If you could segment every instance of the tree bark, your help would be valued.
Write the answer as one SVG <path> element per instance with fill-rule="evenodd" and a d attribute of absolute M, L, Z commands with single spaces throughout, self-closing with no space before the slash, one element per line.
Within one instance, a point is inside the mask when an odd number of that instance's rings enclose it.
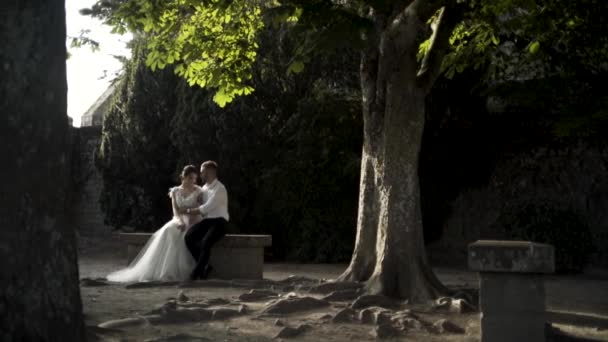
<path fill-rule="evenodd" d="M 417 83 L 418 64 L 416 58 L 418 47 L 424 39 L 426 18 L 421 18 L 416 6 L 425 1 L 414 1 L 403 11 L 386 19 L 372 12 L 372 17 L 377 27 L 367 38 L 369 48 L 362 57 L 361 71 L 364 125 L 364 139 L 356 245 L 350 265 L 339 280 L 365 281 L 368 292 L 423 302 L 447 293 L 447 289 L 439 282 L 428 263 L 424 246 L 418 171 L 419 156 L 425 117 L 425 98 L 430 87 Z"/>
<path fill-rule="evenodd" d="M 85 337 L 78 281 L 76 242 L 73 229 L 65 224 L 65 213 L 69 184 L 69 139 L 66 98 L 67 94 L 65 31 L 65 9 L 64 0 L 24 0 L 3 2 L 0 6 L 0 39 L 3 43 L 0 53 L 0 67 L 2 71 L 0 86 L 0 140 L 4 161 L 0 168 L 3 182 L 0 198 L 0 341 L 85 341 Z"/>

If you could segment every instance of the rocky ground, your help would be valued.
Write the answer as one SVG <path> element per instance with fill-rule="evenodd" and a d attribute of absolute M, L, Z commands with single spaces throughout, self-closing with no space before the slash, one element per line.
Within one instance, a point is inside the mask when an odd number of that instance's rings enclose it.
<path fill-rule="evenodd" d="M 146 283 L 126 285 L 109 284 L 101 279 L 105 274 L 126 265 L 125 247 L 109 236 L 102 239 L 80 239 L 80 267 L 82 299 L 90 341 L 266 341 L 270 340 L 319 341 L 370 341 L 380 339 L 399 341 L 479 341 L 479 313 L 474 311 L 475 300 L 466 290 L 459 299 L 446 299 L 420 306 L 382 297 L 364 295 L 357 284 L 328 282 L 340 273 L 346 265 L 316 265 L 270 264 L 265 267 L 265 279 L 258 281 L 229 281 L 213 280 L 188 283 Z M 596 271 L 586 275 L 564 277 L 552 276 L 547 279 L 547 303 L 553 326 L 573 337 L 558 336 L 551 332 L 551 341 L 608 341 L 608 274 Z M 477 283 L 476 274 L 461 270 L 437 268 L 436 272 L 442 281 L 451 288 L 474 289 Z"/>

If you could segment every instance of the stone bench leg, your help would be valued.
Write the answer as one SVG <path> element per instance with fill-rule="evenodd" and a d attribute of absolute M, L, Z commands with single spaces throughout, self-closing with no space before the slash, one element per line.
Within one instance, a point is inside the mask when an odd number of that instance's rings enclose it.
<path fill-rule="evenodd" d="M 210 263 L 214 268 L 214 272 L 211 276 L 216 278 L 225 279 L 262 279 L 263 275 L 264 251 L 263 247 L 236 248 L 234 247 L 225 248 L 219 246 L 212 248 Z"/>
<path fill-rule="evenodd" d="M 133 260 L 144 246 L 145 245 L 139 244 L 135 244 L 129 243 L 127 246 L 127 265 L 131 264 Z"/>

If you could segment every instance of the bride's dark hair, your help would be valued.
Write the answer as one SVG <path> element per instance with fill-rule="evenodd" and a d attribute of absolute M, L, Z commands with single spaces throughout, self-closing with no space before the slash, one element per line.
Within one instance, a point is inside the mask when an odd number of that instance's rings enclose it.
<path fill-rule="evenodd" d="M 195 174 L 198 175 L 198 171 L 196 167 L 193 165 L 188 165 L 184 167 L 180 175 L 180 180 L 181 180 L 187 177 L 191 174 Z"/>

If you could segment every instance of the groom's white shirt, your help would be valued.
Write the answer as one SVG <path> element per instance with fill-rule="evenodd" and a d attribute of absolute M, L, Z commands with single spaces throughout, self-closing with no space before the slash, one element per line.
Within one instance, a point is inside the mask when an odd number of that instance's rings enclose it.
<path fill-rule="evenodd" d="M 203 204 L 198 208 L 204 218 L 223 218 L 229 221 L 228 204 L 228 197 L 226 188 L 219 180 L 215 179 L 211 184 L 205 184 L 202 189 L 203 191 Z"/>

